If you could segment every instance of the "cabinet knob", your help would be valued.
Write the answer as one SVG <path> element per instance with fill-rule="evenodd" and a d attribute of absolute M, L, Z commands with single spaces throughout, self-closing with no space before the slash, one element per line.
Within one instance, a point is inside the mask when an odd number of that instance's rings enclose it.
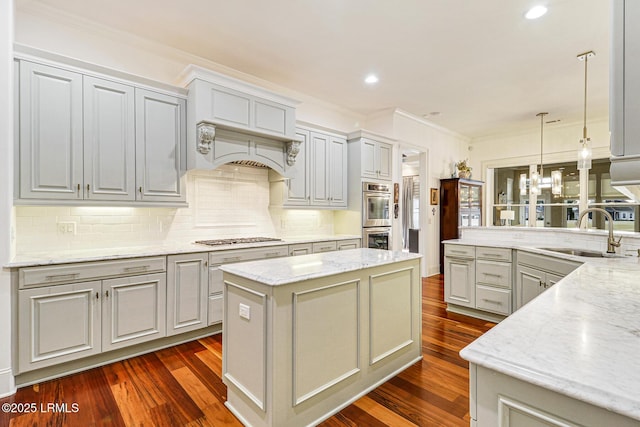
<path fill-rule="evenodd" d="M 90 193 L 90 184 L 87 184 L 87 197 L 89 197 Z"/>
<path fill-rule="evenodd" d="M 96 292 L 96 299 L 99 299 L 99 292 Z"/>
<path fill-rule="evenodd" d="M 106 290 L 105 294 L 108 299 L 109 296 L 109 290 Z"/>
<path fill-rule="evenodd" d="M 81 186 L 78 182 L 77 187 L 77 196 L 80 197 L 80 190 Z"/>
<path fill-rule="evenodd" d="M 139 188 L 139 192 L 142 193 L 143 192 L 142 187 L 141 185 Z"/>

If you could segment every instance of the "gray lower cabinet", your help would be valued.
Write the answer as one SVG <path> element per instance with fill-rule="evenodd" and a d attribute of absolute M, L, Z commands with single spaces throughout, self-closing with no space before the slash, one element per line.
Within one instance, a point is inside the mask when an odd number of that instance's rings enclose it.
<path fill-rule="evenodd" d="M 444 300 L 448 303 L 464 307 L 475 308 L 476 296 L 475 273 L 476 266 L 474 246 L 454 245 L 445 245 L 445 256 L 444 260 L 445 264 L 444 279 Z"/>
<path fill-rule="evenodd" d="M 516 309 L 518 309 L 539 295 L 547 289 L 555 284 L 568 274 L 580 266 L 580 262 L 564 260 L 524 251 L 517 251 L 516 292 Z"/>
<path fill-rule="evenodd" d="M 167 324 L 167 335 L 169 336 L 206 327 L 207 321 L 209 287 L 208 264 L 208 253 L 194 253 L 192 254 L 171 255 L 167 257 L 167 308 L 166 312 Z"/>
<path fill-rule="evenodd" d="M 18 374 L 98 354 L 103 352 L 157 339 L 166 336 L 166 286 L 165 257 L 149 257 L 136 259 L 24 268 L 18 271 L 18 308 L 17 312 Z"/>
<path fill-rule="evenodd" d="M 102 303 L 102 352 L 107 351 L 161 338 L 166 336 L 166 274 L 162 273 L 135 276 L 103 280 L 102 285 L 103 294 Z"/>
<path fill-rule="evenodd" d="M 100 280 L 73 284 L 50 286 L 18 291 L 19 312 L 18 323 L 18 372 L 24 372 L 101 353 L 101 328 L 102 306 L 100 297 L 102 286 Z"/>
<path fill-rule="evenodd" d="M 487 311 L 506 316 L 512 313 L 512 286 L 513 282 L 512 265 L 512 249 L 508 248 L 480 247 L 476 247 L 476 271 L 475 275 L 476 291 L 476 308 L 480 310 Z"/>

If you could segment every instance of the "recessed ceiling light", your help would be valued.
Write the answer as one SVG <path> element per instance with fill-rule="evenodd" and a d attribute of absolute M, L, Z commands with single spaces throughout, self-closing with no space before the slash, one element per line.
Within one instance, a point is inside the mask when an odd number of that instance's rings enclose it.
<path fill-rule="evenodd" d="M 546 14 L 547 10 L 546 6 L 541 5 L 537 5 L 537 6 L 532 7 L 525 15 L 526 18 L 531 20 L 539 18 L 545 14 Z"/>
<path fill-rule="evenodd" d="M 372 85 L 377 83 L 379 80 L 379 78 L 374 74 L 370 74 L 366 76 L 364 80 L 366 84 Z"/>

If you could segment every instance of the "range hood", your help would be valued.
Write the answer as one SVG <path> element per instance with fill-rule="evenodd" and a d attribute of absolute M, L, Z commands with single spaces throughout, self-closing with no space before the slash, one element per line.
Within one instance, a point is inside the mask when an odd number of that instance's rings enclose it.
<path fill-rule="evenodd" d="M 295 107 L 298 102 L 255 85 L 190 64 L 183 73 L 182 84 L 188 88 L 187 123 L 187 169 L 214 169 L 224 164 L 235 162 L 252 165 L 265 165 L 286 178 L 294 177 L 297 172 L 296 165 L 296 157 L 300 149 L 301 140 L 296 137 L 295 126 Z"/>

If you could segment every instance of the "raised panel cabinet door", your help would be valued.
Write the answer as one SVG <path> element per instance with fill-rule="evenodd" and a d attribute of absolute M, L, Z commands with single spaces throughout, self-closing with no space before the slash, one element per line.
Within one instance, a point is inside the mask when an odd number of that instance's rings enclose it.
<path fill-rule="evenodd" d="M 329 204 L 329 152 L 330 136 L 314 132 L 310 133 L 310 166 L 312 178 L 311 179 L 311 205 L 321 206 L 325 206 Z"/>
<path fill-rule="evenodd" d="M 475 261 L 455 258 L 445 257 L 445 293 L 444 297 L 446 302 L 467 307 L 475 307 Z"/>
<path fill-rule="evenodd" d="M 544 290 L 543 285 L 545 281 L 546 277 L 544 272 L 531 268 L 519 265 L 517 267 L 516 290 L 516 310 L 518 309 L 536 297 Z"/>
<path fill-rule="evenodd" d="M 101 352 L 101 301 L 100 297 L 101 285 L 100 281 L 64 285 L 58 285 L 18 291 L 18 331 L 19 373 L 41 368 L 97 354 Z"/>
<path fill-rule="evenodd" d="M 361 171 L 362 177 L 377 178 L 378 174 L 377 173 L 378 169 L 376 161 L 377 155 L 376 157 L 377 143 L 374 141 L 365 139 L 361 139 Z"/>
<path fill-rule="evenodd" d="M 296 130 L 296 137 L 302 140 L 299 153 L 296 157 L 295 168 L 295 176 L 286 181 L 287 192 L 284 204 L 288 206 L 307 206 L 310 202 L 310 177 L 309 155 L 308 156 L 309 148 L 310 135 L 309 131 L 303 130 Z"/>
<path fill-rule="evenodd" d="M 378 158 L 377 162 L 378 168 L 378 178 L 388 180 L 392 178 L 391 174 L 392 168 L 392 145 L 383 143 L 379 143 L 377 151 Z"/>
<path fill-rule="evenodd" d="M 85 200 L 135 200 L 135 118 L 134 87 L 88 76 L 84 76 L 84 189 Z"/>
<path fill-rule="evenodd" d="M 168 336 L 205 327 L 207 326 L 207 310 L 209 289 L 208 282 L 208 253 L 196 254 L 172 255 L 167 258 L 167 332 Z"/>
<path fill-rule="evenodd" d="M 330 141 L 329 166 L 330 195 L 329 200 L 331 206 L 343 207 L 347 207 L 347 177 L 348 173 L 347 154 L 347 149 L 346 140 L 342 138 L 331 137 Z"/>
<path fill-rule="evenodd" d="M 19 118 L 20 126 L 20 198 L 82 200 L 83 172 L 82 75 L 57 68 L 21 60 L 20 67 L 20 97 Z"/>
<path fill-rule="evenodd" d="M 102 329 L 102 347 L 104 351 L 120 348 L 160 338 L 166 336 L 166 274 L 161 273 L 103 280 L 102 310 L 103 314 Z"/>
<path fill-rule="evenodd" d="M 136 88 L 135 92 L 136 96 L 135 106 L 136 110 L 136 200 L 180 202 L 185 200 L 184 182 L 181 178 L 186 135 L 185 123 L 186 118 L 185 114 L 186 104 L 184 99 Z"/>

